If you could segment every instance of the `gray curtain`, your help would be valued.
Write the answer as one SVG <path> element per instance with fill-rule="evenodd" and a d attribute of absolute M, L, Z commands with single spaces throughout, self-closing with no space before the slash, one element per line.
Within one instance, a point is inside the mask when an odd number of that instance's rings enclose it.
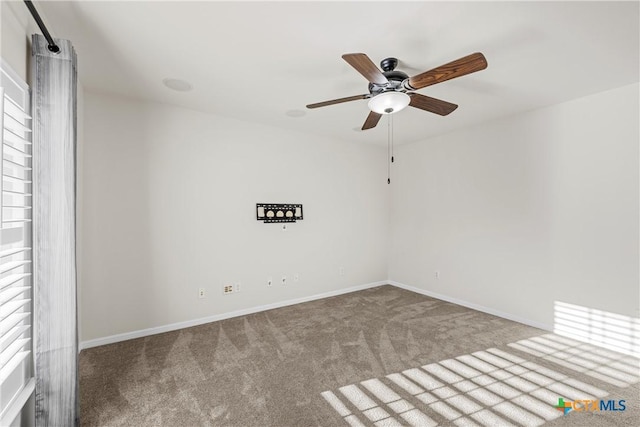
<path fill-rule="evenodd" d="M 73 426 L 78 424 L 78 367 L 76 289 L 75 230 L 76 112 L 77 108 L 76 93 L 77 76 L 75 51 L 69 41 L 55 40 L 61 50 L 58 54 L 48 51 L 45 38 L 35 34 L 32 39 L 33 178 L 34 302 L 35 315 L 34 336 L 36 390 L 35 397 L 36 426 Z"/>

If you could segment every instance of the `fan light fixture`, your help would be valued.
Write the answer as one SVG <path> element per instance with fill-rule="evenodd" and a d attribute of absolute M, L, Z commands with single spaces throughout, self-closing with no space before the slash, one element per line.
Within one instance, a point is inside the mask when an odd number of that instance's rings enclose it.
<path fill-rule="evenodd" d="M 374 112 L 380 114 L 392 114 L 400 111 L 409 105 L 410 101 L 410 96 L 403 92 L 389 91 L 388 92 L 384 92 L 371 98 L 368 104 L 369 109 Z"/>

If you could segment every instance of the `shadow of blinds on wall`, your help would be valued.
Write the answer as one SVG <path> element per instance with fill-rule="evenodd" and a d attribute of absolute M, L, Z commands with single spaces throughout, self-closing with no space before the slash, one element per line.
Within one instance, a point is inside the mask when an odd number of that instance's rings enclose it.
<path fill-rule="evenodd" d="M 2 128 L 2 146 L 0 168 L 2 179 L 0 186 L 2 193 L 0 204 L 0 426 L 13 425 L 20 422 L 19 417 L 24 406 L 34 390 L 32 334 L 33 318 L 31 260 L 32 225 L 31 166 L 31 124 L 29 87 L 11 69 L 3 60 L 0 66 L 0 124 Z"/>

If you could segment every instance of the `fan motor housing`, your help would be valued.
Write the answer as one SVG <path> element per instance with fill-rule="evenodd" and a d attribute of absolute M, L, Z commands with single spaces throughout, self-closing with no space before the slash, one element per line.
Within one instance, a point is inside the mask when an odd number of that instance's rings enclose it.
<path fill-rule="evenodd" d="M 371 94 L 374 95 L 387 91 L 405 91 L 402 82 L 408 79 L 409 77 L 405 72 L 394 70 L 398 64 L 398 58 L 389 57 L 384 59 L 380 63 L 380 67 L 383 71 L 382 73 L 390 83 L 387 85 L 381 85 L 370 83 L 368 87 Z"/>
<path fill-rule="evenodd" d="M 373 83 L 369 83 L 368 87 L 371 94 L 377 94 L 385 91 L 392 90 L 404 90 L 402 82 L 409 78 L 407 74 L 403 72 L 395 70 L 382 72 L 389 82 L 389 85 L 378 85 Z"/>

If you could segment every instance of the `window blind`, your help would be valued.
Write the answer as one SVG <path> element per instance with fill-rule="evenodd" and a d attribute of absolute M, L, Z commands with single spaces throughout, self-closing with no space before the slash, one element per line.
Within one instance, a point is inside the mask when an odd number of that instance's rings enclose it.
<path fill-rule="evenodd" d="M 0 126 L 2 130 L 2 146 L 0 168 L 2 179 L 0 183 L 1 196 L 0 205 L 0 425 L 13 425 L 34 389 L 32 328 L 33 322 L 33 298 L 31 266 L 32 258 L 31 244 L 32 238 L 32 205 L 31 182 L 32 170 L 31 123 L 28 86 L 3 61 L 0 68 Z"/>

